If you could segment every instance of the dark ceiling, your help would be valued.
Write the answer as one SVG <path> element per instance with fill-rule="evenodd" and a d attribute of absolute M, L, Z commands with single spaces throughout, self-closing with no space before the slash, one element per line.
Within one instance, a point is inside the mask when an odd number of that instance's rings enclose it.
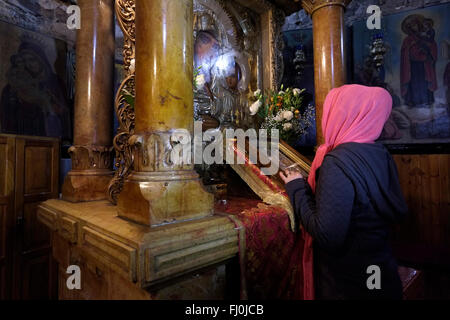
<path fill-rule="evenodd" d="M 273 3 L 284 10 L 287 16 L 302 9 L 301 3 L 300 1 L 290 0 L 269 0 Z"/>

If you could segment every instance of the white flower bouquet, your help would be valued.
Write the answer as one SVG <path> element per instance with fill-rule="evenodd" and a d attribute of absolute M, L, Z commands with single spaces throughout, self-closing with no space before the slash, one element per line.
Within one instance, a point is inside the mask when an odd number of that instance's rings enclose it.
<path fill-rule="evenodd" d="M 282 85 L 280 91 L 269 90 L 265 94 L 260 90 L 255 91 L 253 95 L 253 103 L 249 106 L 250 115 L 259 117 L 262 121 L 261 128 L 269 129 L 278 129 L 280 133 L 280 138 L 290 143 L 304 133 L 314 123 L 314 109 L 312 105 L 306 105 L 305 101 L 305 89 L 291 88 L 284 89 Z"/>

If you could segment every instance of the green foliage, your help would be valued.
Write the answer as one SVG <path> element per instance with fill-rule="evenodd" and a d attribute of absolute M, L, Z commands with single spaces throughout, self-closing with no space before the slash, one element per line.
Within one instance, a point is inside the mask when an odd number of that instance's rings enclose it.
<path fill-rule="evenodd" d="M 130 92 L 126 89 L 122 89 L 122 94 L 126 103 L 127 103 L 132 107 L 134 108 L 135 104 L 135 96 Z"/>
<path fill-rule="evenodd" d="M 196 89 L 198 84 L 197 83 L 197 78 L 200 74 L 201 68 L 202 70 L 202 66 L 197 67 L 194 71 L 193 76 L 193 86 L 194 90 Z"/>
<path fill-rule="evenodd" d="M 291 142 L 300 135 L 304 133 L 311 124 L 314 118 L 314 110 L 312 106 L 307 106 L 304 102 L 304 97 L 305 89 L 296 89 L 288 88 L 285 90 L 282 84 L 280 91 L 268 90 L 264 93 L 259 90 L 254 93 L 253 103 L 250 109 L 251 114 L 259 117 L 262 121 L 261 128 L 269 129 L 278 129 L 280 134 L 281 139 Z"/>

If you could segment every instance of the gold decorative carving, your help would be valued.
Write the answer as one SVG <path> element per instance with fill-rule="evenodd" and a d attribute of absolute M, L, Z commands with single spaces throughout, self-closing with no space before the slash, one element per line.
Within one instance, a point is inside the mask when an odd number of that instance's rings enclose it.
<path fill-rule="evenodd" d="M 284 46 L 283 38 L 281 34 L 283 25 L 285 21 L 285 14 L 283 10 L 277 7 L 268 0 L 234 0 L 239 4 L 248 9 L 259 14 L 261 19 L 261 25 L 263 26 L 262 35 L 263 52 L 267 52 L 263 57 L 264 63 L 267 68 L 264 67 L 264 88 L 278 88 L 281 84 L 284 68 L 282 53 Z M 263 36 L 267 33 L 267 37 Z"/>
<path fill-rule="evenodd" d="M 221 1 L 212 0 L 196 0 L 194 7 L 194 25 L 196 22 L 197 16 L 205 12 L 207 13 L 222 25 L 221 32 L 225 33 L 228 43 L 234 48 L 238 48 L 238 34 L 237 29 L 233 21 L 232 16 L 225 7 L 225 3 Z M 201 8 L 200 10 L 199 5 Z"/>
<path fill-rule="evenodd" d="M 257 176 L 250 166 L 236 164 L 230 166 L 264 202 L 273 205 L 278 206 L 286 210 L 288 214 L 292 231 L 294 231 L 297 227 L 292 206 L 288 197 L 282 193 L 276 192 Z M 285 167 L 295 164 L 301 169 L 302 174 L 306 175 L 309 174 L 311 164 L 309 160 L 304 158 L 295 150 L 284 142 L 279 143 L 280 162 Z M 276 176 L 271 179 L 275 182 Z"/>
<path fill-rule="evenodd" d="M 311 16 L 312 16 L 314 12 L 323 7 L 336 5 L 341 6 L 345 8 L 351 1 L 352 0 L 302 0 L 302 6 L 307 13 Z"/>
<path fill-rule="evenodd" d="M 282 27 L 285 21 L 285 15 L 282 10 L 277 8 L 273 8 L 270 21 L 270 40 L 272 53 L 271 56 L 271 66 L 273 74 L 271 84 L 272 88 L 279 88 L 281 84 L 282 78 L 284 71 L 284 67 L 283 56 L 282 52 L 284 48 L 284 43 L 282 35 Z"/>
<path fill-rule="evenodd" d="M 133 147 L 129 144 L 129 140 L 134 133 L 135 119 L 134 106 L 130 105 L 129 101 L 126 99 L 125 92 L 128 92 L 131 96 L 135 97 L 135 4 L 135 0 L 116 0 L 116 14 L 119 25 L 124 34 L 124 47 L 123 51 L 124 61 L 124 67 L 127 72 L 127 77 L 124 79 L 117 92 L 115 100 L 115 110 L 119 125 L 118 132 L 113 141 L 116 156 L 116 160 L 115 164 L 116 168 L 115 174 L 108 187 L 108 195 L 109 199 L 113 204 L 117 204 L 118 195 L 122 192 L 124 182 L 133 169 Z"/>
<path fill-rule="evenodd" d="M 130 70 L 130 66 L 132 65 L 132 60 L 135 59 L 135 0 L 116 0 L 116 5 L 115 5 L 117 20 L 119 25 L 121 29 L 124 34 L 124 47 L 123 51 L 125 70 L 130 73 L 134 73 L 134 70 Z"/>
<path fill-rule="evenodd" d="M 124 93 L 124 89 L 131 93 L 134 97 L 135 86 L 134 75 L 130 75 L 122 83 L 118 90 L 115 101 L 115 110 L 119 125 L 117 130 L 117 134 L 113 140 L 113 144 L 116 154 L 115 163 L 116 169 L 115 174 L 108 187 L 108 195 L 111 202 L 115 204 L 117 203 L 117 199 L 123 187 L 124 182 L 133 169 L 133 164 L 134 160 L 133 155 L 133 147 L 130 145 L 129 140 L 134 133 L 135 119 L 134 107 L 127 101 Z"/>
<path fill-rule="evenodd" d="M 277 89 L 281 84 L 282 77 L 284 70 L 284 66 L 282 52 L 284 45 L 283 38 L 281 34 L 283 25 L 285 21 L 285 15 L 284 11 L 265 0 L 252 0 L 250 3 L 246 4 L 247 8 L 254 10 L 255 6 L 259 8 L 257 12 L 261 14 L 262 33 L 264 74 L 264 89 Z"/>
<path fill-rule="evenodd" d="M 309 174 L 311 167 L 311 161 L 307 159 L 301 155 L 294 149 L 285 142 L 281 141 L 279 144 L 279 149 L 281 157 L 281 159 L 286 158 L 289 163 L 290 161 L 293 165 L 294 163 L 298 165 L 302 171 L 302 174 L 307 175 Z"/>
<path fill-rule="evenodd" d="M 90 145 L 88 146 L 73 146 L 69 148 L 69 153 L 72 159 L 72 170 L 106 170 L 110 171 L 111 166 L 112 162 L 112 148 L 110 147 Z"/>
<path fill-rule="evenodd" d="M 294 211 L 291 204 L 289 199 L 285 195 L 275 192 L 266 185 L 260 178 L 256 176 L 252 169 L 243 165 L 236 165 L 231 165 L 231 167 L 245 182 L 265 203 L 281 207 L 281 208 L 285 209 L 289 217 L 291 229 L 294 233 L 295 229 L 295 222 Z"/>

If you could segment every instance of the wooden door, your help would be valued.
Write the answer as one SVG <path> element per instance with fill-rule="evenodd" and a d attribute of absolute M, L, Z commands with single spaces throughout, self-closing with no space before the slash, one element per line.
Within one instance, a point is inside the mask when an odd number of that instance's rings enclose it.
<path fill-rule="evenodd" d="M 0 300 L 9 299 L 11 298 L 12 278 L 12 255 L 13 243 L 12 239 L 13 233 L 13 220 L 14 210 L 13 206 L 14 200 L 14 178 L 15 156 L 15 137 L 0 136 Z"/>
<path fill-rule="evenodd" d="M 54 139 L 18 137 L 16 141 L 15 202 L 16 240 L 14 275 L 14 299 L 50 299 L 55 297 L 56 290 L 57 269 L 51 253 L 51 232 L 37 220 L 36 210 L 39 203 L 51 198 L 57 198 L 59 189 L 58 183 L 59 163 L 59 141 Z"/>

